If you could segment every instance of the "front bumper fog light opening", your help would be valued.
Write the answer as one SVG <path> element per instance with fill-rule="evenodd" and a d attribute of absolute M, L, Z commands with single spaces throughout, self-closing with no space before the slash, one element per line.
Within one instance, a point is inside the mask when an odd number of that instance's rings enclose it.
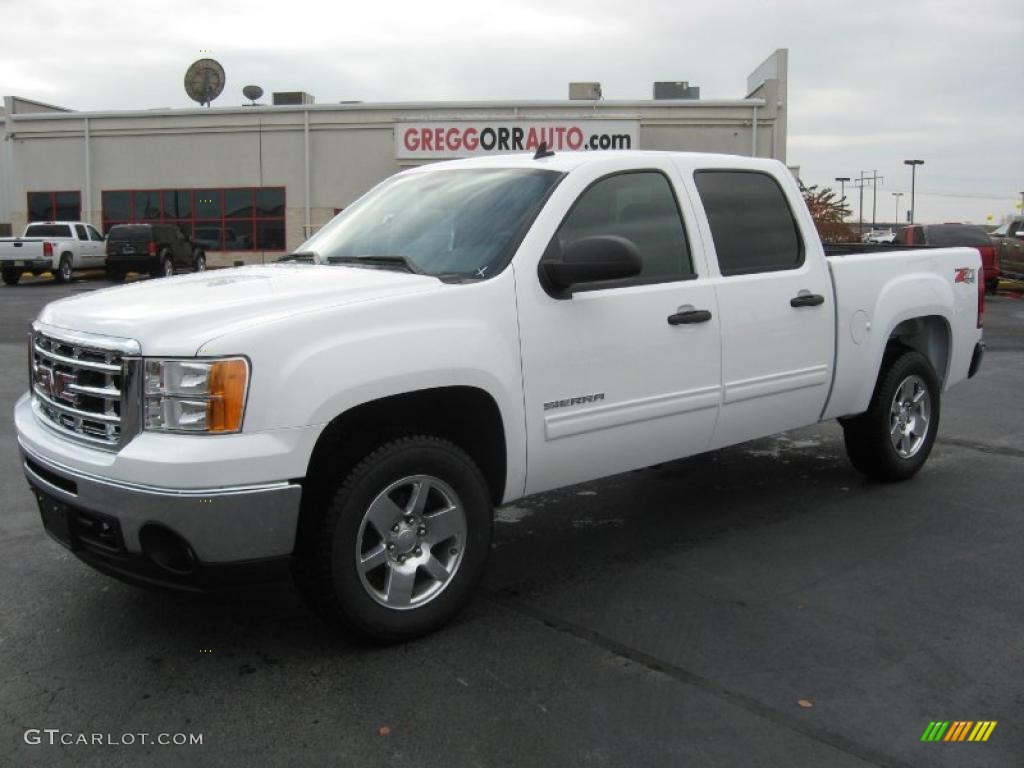
<path fill-rule="evenodd" d="M 182 537 L 168 528 L 154 523 L 150 523 L 143 526 L 139 533 L 139 539 L 143 554 L 158 567 L 177 576 L 188 576 L 194 574 L 198 566 L 198 559 L 190 544 Z"/>

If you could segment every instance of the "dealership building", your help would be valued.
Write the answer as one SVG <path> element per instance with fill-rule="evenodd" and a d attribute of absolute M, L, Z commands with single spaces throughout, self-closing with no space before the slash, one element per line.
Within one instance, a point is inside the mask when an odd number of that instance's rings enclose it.
<path fill-rule="evenodd" d="M 317 104 L 306 94 L 275 94 L 275 105 L 89 112 L 75 111 L 5 95 L 0 124 L 0 228 L 19 234 L 28 220 L 81 219 L 105 230 L 116 223 L 162 221 L 180 225 L 207 248 L 210 265 L 273 260 L 295 247 L 374 184 L 405 168 L 454 157 L 534 150 L 541 141 L 556 151 L 622 148 L 729 153 L 786 160 L 787 51 L 780 48 L 750 74 L 742 99 L 704 99 L 686 83 L 655 83 L 650 100 L 602 100 L 598 84 L 572 84 L 568 101 L 506 101 Z"/>

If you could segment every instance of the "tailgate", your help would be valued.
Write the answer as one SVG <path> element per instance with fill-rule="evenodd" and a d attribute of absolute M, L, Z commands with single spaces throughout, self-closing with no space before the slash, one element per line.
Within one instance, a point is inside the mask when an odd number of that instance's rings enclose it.
<path fill-rule="evenodd" d="M 43 239 L 32 239 L 12 239 L 0 241 L 0 260 L 8 262 L 27 260 L 44 260 L 43 249 Z"/>

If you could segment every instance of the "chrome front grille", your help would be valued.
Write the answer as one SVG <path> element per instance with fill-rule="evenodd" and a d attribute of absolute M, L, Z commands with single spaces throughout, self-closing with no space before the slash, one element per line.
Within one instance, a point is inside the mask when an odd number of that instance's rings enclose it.
<path fill-rule="evenodd" d="M 132 380 L 131 369 L 135 367 L 125 356 L 136 344 L 130 340 L 112 339 L 88 334 L 46 332 L 37 326 L 32 331 L 30 344 L 31 386 L 36 413 L 44 421 L 66 437 L 98 447 L 115 450 L 133 436 L 137 422 L 129 413 L 136 398 L 128 397 Z"/>

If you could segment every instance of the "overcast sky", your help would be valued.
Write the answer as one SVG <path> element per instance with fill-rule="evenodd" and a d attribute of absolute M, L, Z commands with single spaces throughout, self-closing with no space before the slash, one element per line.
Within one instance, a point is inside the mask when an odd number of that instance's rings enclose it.
<path fill-rule="evenodd" d="M 689 80 L 705 98 L 743 98 L 747 75 L 776 48 L 790 49 L 788 164 L 799 166 L 805 183 L 838 186 L 832 179 L 877 169 L 884 178 L 878 189 L 878 220 L 892 220 L 897 209 L 892 192 L 903 192 L 900 217 L 909 203 L 910 172 L 903 159 L 924 159 L 917 181 L 917 220 L 998 221 L 1019 206 L 1024 179 L 1024 4 L 1019 0 L 929 1 L 738 0 L 698 3 L 675 0 L 562 0 L 334 2 L 241 0 L 113 1 L 0 0 L 0 95 L 18 95 L 81 110 L 194 106 L 183 92 L 183 73 L 191 61 L 209 54 L 225 66 L 228 85 L 215 106 L 240 105 L 242 86 L 255 82 L 266 90 L 307 90 L 321 103 L 343 100 L 564 99 L 570 80 L 601 81 L 605 99 L 649 98 L 654 80 Z M 867 190 L 866 219 L 871 217 L 871 191 Z M 856 210 L 856 190 L 846 192 Z"/>

